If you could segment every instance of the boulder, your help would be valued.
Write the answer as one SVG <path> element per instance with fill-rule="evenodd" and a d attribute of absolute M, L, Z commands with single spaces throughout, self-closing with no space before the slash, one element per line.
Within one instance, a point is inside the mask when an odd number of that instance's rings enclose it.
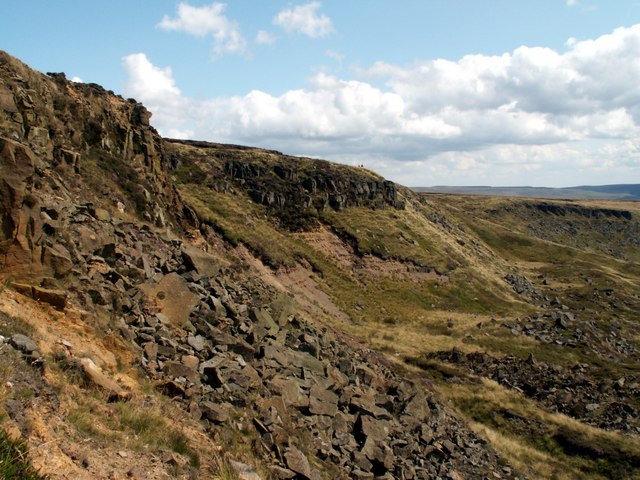
<path fill-rule="evenodd" d="M 229 464 L 231 468 L 235 473 L 239 480 L 261 480 L 261 478 L 258 474 L 256 470 L 252 467 L 244 463 L 232 460 L 229 460 Z"/>
<path fill-rule="evenodd" d="M 185 324 L 189 318 L 190 313 L 198 303 L 199 296 L 191 292 L 186 282 L 181 276 L 176 273 L 170 273 L 162 277 L 159 283 L 155 284 L 147 283 L 140 287 L 146 295 L 149 304 L 159 309 L 161 313 L 167 317 L 170 323 L 176 326 L 181 326 Z"/>
<path fill-rule="evenodd" d="M 311 480 L 311 470 L 309 462 L 306 456 L 298 449 L 294 446 L 290 446 L 287 450 L 284 456 L 289 469 L 298 474 L 304 479 Z"/>
<path fill-rule="evenodd" d="M 207 419 L 214 423 L 221 424 L 229 421 L 230 417 L 230 406 L 225 404 L 219 404 L 208 401 L 204 401 L 199 404 L 200 409 L 202 413 L 203 418 Z"/>
<path fill-rule="evenodd" d="M 309 411 L 315 415 L 326 415 L 331 417 L 335 416 L 338 410 L 338 403 L 339 397 L 332 391 L 325 389 L 318 385 L 314 385 L 310 390 L 309 399 Z"/>
<path fill-rule="evenodd" d="M 131 397 L 130 393 L 121 388 L 119 384 L 104 373 L 101 370 L 90 358 L 84 358 L 80 359 L 79 363 L 86 378 L 90 383 L 102 389 L 108 394 L 111 401 L 123 400 L 127 400 Z"/>
<path fill-rule="evenodd" d="M 195 271 L 202 276 L 215 277 L 218 273 L 220 269 L 219 261 L 214 256 L 195 247 L 183 245 L 182 250 L 182 258 L 187 268 Z"/>
<path fill-rule="evenodd" d="M 15 334 L 9 339 L 9 343 L 15 348 L 26 355 L 35 355 L 39 356 L 39 350 L 37 344 L 30 338 L 22 334 Z"/>

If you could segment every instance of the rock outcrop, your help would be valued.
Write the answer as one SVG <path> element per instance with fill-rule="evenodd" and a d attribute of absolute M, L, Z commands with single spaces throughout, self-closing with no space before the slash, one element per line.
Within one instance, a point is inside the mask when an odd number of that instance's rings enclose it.
<path fill-rule="evenodd" d="M 218 191 L 227 191 L 232 188 L 244 190 L 254 202 L 269 207 L 285 226 L 304 229 L 322 210 L 329 209 L 338 211 L 353 206 L 403 209 L 405 205 L 404 195 L 399 186 L 360 167 L 349 167 L 324 161 L 288 156 L 276 151 L 203 142 L 171 140 L 167 144 L 167 150 L 170 154 L 172 167 L 178 170 L 189 164 L 189 171 L 199 170 L 199 174 L 181 179 L 187 183 L 196 183 Z"/>
<path fill-rule="evenodd" d="M 168 147 L 149 124 L 149 111 L 133 100 L 126 100 L 93 84 L 72 84 L 61 74 L 40 75 L 6 54 L 0 52 L 0 270 L 5 280 L 12 274 L 17 291 L 60 310 L 73 308 L 104 320 L 104 332 L 118 335 L 136 357 L 139 370 L 161 391 L 205 424 L 211 437 L 231 442 L 238 432 L 250 440 L 254 451 L 269 467 L 274 478 L 314 479 L 319 478 L 508 478 L 514 476 L 500 464 L 497 454 L 473 433 L 440 401 L 429 383 L 389 364 L 384 358 L 324 328 L 303 321 L 290 297 L 243 273 L 242 268 L 231 269 L 218 264 L 214 255 L 176 235 L 190 229 L 193 237 L 202 238 L 199 219 L 182 200 L 170 180 L 188 158 Z M 255 159 L 223 161 L 221 169 L 205 171 L 203 180 L 211 188 L 244 188 L 254 200 L 282 211 L 303 205 L 303 210 L 341 209 L 352 205 L 403 208 L 396 186 L 372 174 L 312 160 L 283 157 L 269 171 Z M 78 367 L 92 384 L 106 392 L 110 400 L 127 399 L 128 393 L 84 356 Z M 14 335 L 12 345 L 30 355 L 37 351 L 28 340 Z M 255 472 L 236 462 L 235 468 L 248 478 L 256 478 Z M 301 168 L 290 169 L 288 162 L 300 162 Z"/>

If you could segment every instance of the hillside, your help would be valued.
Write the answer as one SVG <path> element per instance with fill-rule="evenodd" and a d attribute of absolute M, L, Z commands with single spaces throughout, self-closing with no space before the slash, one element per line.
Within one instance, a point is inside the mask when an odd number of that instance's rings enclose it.
<path fill-rule="evenodd" d="M 640 478 L 638 335 L 640 280 L 640 206 L 633 202 L 569 202 L 416 194 L 367 170 L 250 147 L 164 139 L 149 125 L 150 113 L 137 101 L 124 99 L 95 85 L 71 83 L 61 74 L 41 75 L 4 53 L 0 53 L 0 341 L 0 417 L 3 446 L 25 445 L 5 464 L 17 466 L 24 459 L 48 478 L 406 478 Z"/>

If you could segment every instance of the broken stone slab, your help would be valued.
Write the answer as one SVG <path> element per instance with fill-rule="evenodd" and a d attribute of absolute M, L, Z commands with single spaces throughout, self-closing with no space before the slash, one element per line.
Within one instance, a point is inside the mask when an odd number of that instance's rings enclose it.
<path fill-rule="evenodd" d="M 367 439 L 372 439 L 376 441 L 383 441 L 388 437 L 390 432 L 389 423 L 383 420 L 377 420 L 370 416 L 360 414 L 355 425 L 356 433 L 366 440 Z"/>
<path fill-rule="evenodd" d="M 50 247 L 46 245 L 43 250 L 42 262 L 52 273 L 55 278 L 61 278 L 70 273 L 74 265 L 69 252 L 63 245 L 55 244 Z"/>
<path fill-rule="evenodd" d="M 283 480 L 288 480 L 292 479 L 296 477 L 296 473 L 289 469 L 278 466 L 270 466 L 270 470 L 272 474 L 276 479 Z"/>
<path fill-rule="evenodd" d="M 214 423 L 220 424 L 225 423 L 229 421 L 231 417 L 230 413 L 232 407 L 228 404 L 219 404 L 212 402 L 208 401 L 204 401 L 199 404 L 200 409 L 202 413 L 202 417 L 207 419 Z"/>
<path fill-rule="evenodd" d="M 181 358 L 181 363 L 186 367 L 195 371 L 199 370 L 198 369 L 199 363 L 199 358 L 193 355 L 183 355 Z"/>
<path fill-rule="evenodd" d="M 195 350 L 199 352 L 205 349 L 206 345 L 206 340 L 203 336 L 199 335 L 189 335 L 187 339 L 187 343 Z"/>
<path fill-rule="evenodd" d="M 283 353 L 284 355 L 284 362 L 283 367 L 293 368 L 294 367 L 307 370 L 313 374 L 321 377 L 325 377 L 324 366 L 320 361 L 308 353 L 306 352 L 294 351 L 286 348 Z"/>
<path fill-rule="evenodd" d="M 65 309 L 67 302 L 67 294 L 65 291 L 57 289 L 50 289 L 39 286 L 35 286 L 19 283 L 12 283 L 14 290 L 37 301 L 49 304 L 57 310 L 62 311 Z"/>
<path fill-rule="evenodd" d="M 89 358 L 86 357 L 79 360 L 79 364 L 88 381 L 94 385 L 104 390 L 109 396 L 109 400 L 113 401 L 120 400 L 128 400 L 131 396 L 130 392 L 125 391 L 117 382 L 109 377 Z"/>
<path fill-rule="evenodd" d="M 294 472 L 300 475 L 303 479 L 311 480 L 312 474 L 309 462 L 306 456 L 298 449 L 294 446 L 290 446 L 284 455 L 288 468 Z"/>
<path fill-rule="evenodd" d="M 403 411 L 403 414 L 421 421 L 427 418 L 430 414 L 430 410 L 428 404 L 424 395 L 422 392 L 418 392 L 406 405 Z"/>
<path fill-rule="evenodd" d="M 173 361 L 166 361 L 164 364 L 163 371 L 166 376 L 170 378 L 177 379 L 175 378 L 183 377 L 194 383 L 198 381 L 200 377 L 196 370 L 188 367 L 179 362 Z"/>
<path fill-rule="evenodd" d="M 280 328 L 273 319 L 270 313 L 266 309 L 260 308 L 252 308 L 249 312 L 250 319 L 254 321 L 258 325 L 265 329 L 267 335 L 272 335 L 272 336 L 277 334 Z"/>
<path fill-rule="evenodd" d="M 353 409 L 370 415 L 376 418 L 387 419 L 391 419 L 392 415 L 385 409 L 376 405 L 374 396 L 370 394 L 363 395 L 355 395 L 350 399 L 349 404 Z"/>
<path fill-rule="evenodd" d="M 281 395 L 286 405 L 289 405 L 298 408 L 305 408 L 309 406 L 309 395 L 304 392 L 296 381 L 292 379 L 287 379 L 281 376 L 277 376 L 272 379 L 269 385 L 274 392 Z"/>
<path fill-rule="evenodd" d="M 368 438 L 360 451 L 379 469 L 383 467 L 386 471 L 392 469 L 395 462 L 395 457 L 392 450 L 383 442 L 375 440 L 372 438 Z"/>
<path fill-rule="evenodd" d="M 140 287 L 147 297 L 147 303 L 159 309 L 161 313 L 165 315 L 173 326 L 183 326 L 188 320 L 190 314 L 200 300 L 199 296 L 191 292 L 187 285 L 187 282 L 177 273 L 173 272 L 163 276 L 157 284 L 146 283 Z"/>
<path fill-rule="evenodd" d="M 314 385 L 310 390 L 309 397 L 309 411 L 315 415 L 326 415 L 331 417 L 335 416 L 338 411 L 338 405 L 339 397 L 332 391 L 325 389 L 318 385 Z"/>
<path fill-rule="evenodd" d="M 218 259 L 212 255 L 196 247 L 183 245 L 182 250 L 182 258 L 187 269 L 195 271 L 201 276 L 214 277 L 219 273 L 220 267 Z"/>

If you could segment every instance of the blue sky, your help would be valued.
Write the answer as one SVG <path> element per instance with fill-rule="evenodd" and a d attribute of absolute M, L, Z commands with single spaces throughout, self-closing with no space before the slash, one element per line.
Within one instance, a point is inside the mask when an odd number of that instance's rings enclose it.
<path fill-rule="evenodd" d="M 280 151 L 367 166 L 404 185 L 524 185 L 547 186 L 640 182 L 640 1 L 552 0 L 405 0 L 398 2 L 375 0 L 275 1 L 243 0 L 219 2 L 153 0 L 96 2 L 71 0 L 1 0 L 0 47 L 40 71 L 64 71 L 69 78 L 98 83 L 122 95 L 142 101 L 154 114 L 152 122 L 163 135 L 260 146 Z"/>

